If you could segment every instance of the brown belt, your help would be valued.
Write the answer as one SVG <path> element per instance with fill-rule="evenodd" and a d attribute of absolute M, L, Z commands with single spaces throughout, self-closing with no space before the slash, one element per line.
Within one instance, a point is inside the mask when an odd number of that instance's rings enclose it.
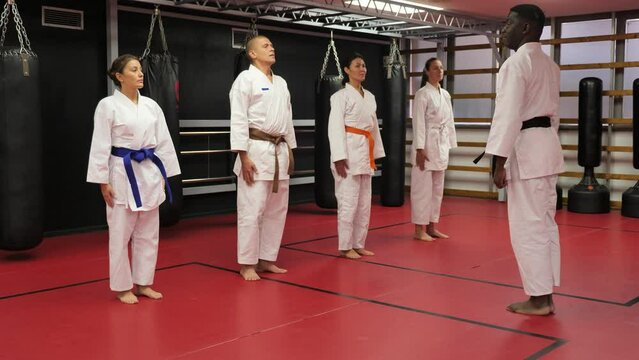
<path fill-rule="evenodd" d="M 292 151 L 290 147 L 286 142 L 284 136 L 281 135 L 277 136 L 272 135 L 255 128 L 249 128 L 249 138 L 253 140 L 257 140 L 266 141 L 273 143 L 276 147 L 275 152 L 275 171 L 274 175 L 273 182 L 272 192 L 277 193 L 279 188 L 279 166 L 277 146 L 284 141 L 287 145 L 289 156 L 288 170 L 287 171 L 288 175 L 292 174 L 294 166 L 294 160 Z"/>

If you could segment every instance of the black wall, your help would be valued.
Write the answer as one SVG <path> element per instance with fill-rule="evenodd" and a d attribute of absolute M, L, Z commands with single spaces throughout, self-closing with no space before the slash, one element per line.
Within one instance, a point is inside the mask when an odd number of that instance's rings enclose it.
<path fill-rule="evenodd" d="M 85 183 L 88 155 L 93 127 L 93 113 L 98 101 L 107 95 L 106 58 L 106 10 L 104 1 L 51 0 L 36 2 L 19 2 L 19 8 L 33 48 L 40 58 L 42 105 L 44 137 L 45 229 L 49 234 L 102 226 L 106 224 L 104 204 L 97 185 Z M 232 84 L 234 60 L 238 50 L 231 47 L 231 26 L 174 18 L 166 16 L 163 19 L 170 51 L 178 57 L 180 66 L 180 119 L 229 119 L 228 93 Z M 268 36 L 274 43 L 278 60 L 273 71 L 286 79 L 291 93 L 294 119 L 314 119 L 314 84 L 320 70 L 329 38 L 260 30 L 261 34 Z M 353 51 L 361 52 L 366 58 L 369 72 L 364 86 L 378 96 L 378 105 L 382 104 L 382 58 L 388 50 L 386 46 L 367 43 L 337 40 L 336 45 L 342 57 Z M 151 16 L 137 13 L 118 11 L 119 52 L 141 55 L 146 42 Z M 181 163 L 184 178 L 230 176 L 233 159 L 229 154 L 207 156 L 184 156 Z M 235 192 L 185 197 L 184 215 L 230 211 L 235 208 Z M 41 5 L 83 10 L 85 29 L 80 31 L 41 26 Z M 181 137 L 181 149 L 229 148 L 228 136 L 208 138 Z M 291 202 L 297 202 L 313 200 L 312 185 L 291 186 Z M 296 170 L 308 170 L 313 168 L 313 151 L 296 151 Z M 312 134 L 299 134 L 298 145 L 312 145 Z M 7 45 L 17 42 L 14 31 L 7 35 Z M 328 72 L 335 73 L 335 66 L 331 59 Z"/>

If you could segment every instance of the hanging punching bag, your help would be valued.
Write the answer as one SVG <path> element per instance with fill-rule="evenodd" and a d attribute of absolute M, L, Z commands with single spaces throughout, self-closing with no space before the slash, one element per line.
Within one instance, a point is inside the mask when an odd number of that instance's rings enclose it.
<path fill-rule="evenodd" d="M 316 203 L 319 207 L 333 209 L 337 208 L 337 201 L 335 197 L 334 179 L 331 171 L 330 150 L 330 146 L 328 136 L 328 122 L 330 111 L 330 97 L 336 92 L 342 88 L 342 77 L 337 75 L 326 75 L 319 79 L 317 84 L 315 118 L 314 147 L 314 168 L 315 180 L 314 187 Z"/>
<path fill-rule="evenodd" d="M 633 152 L 633 166 L 635 169 L 639 169 L 639 79 L 635 79 L 633 83 Z M 621 214 L 628 217 L 639 218 L 639 180 L 635 185 L 624 192 L 622 196 L 622 203 Z"/>
<path fill-rule="evenodd" d="M 594 167 L 600 166 L 602 143 L 602 81 L 597 78 L 589 77 L 581 80 L 579 86 L 578 142 L 578 164 L 584 167 L 584 176 L 578 184 L 570 188 L 568 194 L 568 211 L 583 213 L 606 213 L 610 211 L 610 193 L 606 187 L 598 183 L 594 174 Z"/>
<path fill-rule="evenodd" d="M 234 64 L 234 80 L 243 70 L 248 70 L 251 63 L 249 58 L 247 54 L 247 49 L 248 41 L 254 37 L 258 36 L 258 32 L 256 26 L 256 20 L 255 18 L 251 20 L 251 24 L 245 38 L 243 47 L 240 52 L 236 54 Z"/>
<path fill-rule="evenodd" d="M 406 142 L 405 120 L 406 116 L 406 75 L 404 62 L 394 39 L 393 41 L 390 55 L 384 58 L 386 77 L 384 81 L 384 111 L 381 135 L 386 155 L 382 162 L 381 197 L 382 206 L 402 206 L 404 202 Z"/>
<path fill-rule="evenodd" d="M 233 78 L 236 79 L 239 74 L 243 71 L 248 69 L 250 65 L 250 61 L 247 54 L 246 49 L 242 49 L 235 57 L 234 70 Z"/>
<path fill-rule="evenodd" d="M 330 146 L 328 136 L 328 122 L 330 111 L 330 97 L 343 87 L 341 82 L 343 78 L 336 49 L 331 33 L 331 39 L 326 52 L 323 65 L 318 79 L 315 85 L 316 89 L 314 148 L 314 171 L 315 177 L 314 184 L 315 200 L 317 205 L 322 208 L 334 209 L 337 208 L 337 201 L 335 196 L 334 179 L 331 171 L 330 150 Z M 332 51 L 336 62 L 338 75 L 326 75 L 327 63 Z"/>
<path fill-rule="evenodd" d="M 0 43 L 0 197 L 0 250 L 27 250 L 35 247 L 42 242 L 43 222 L 42 130 L 41 121 L 38 56 L 32 51 L 15 2 L 9 6 L 8 2 L 4 7 L 0 23 L 0 27 L 3 31 Z M 11 13 L 13 13 L 19 35 L 20 47 L 4 47 L 4 40 Z"/>
<path fill-rule="evenodd" d="M 179 95 L 178 60 L 168 50 L 161 16 L 156 6 L 152 19 L 146 47 L 140 59 L 144 75 L 144 86 L 140 91 L 142 95 L 149 97 L 157 102 L 163 111 L 169 132 L 179 158 Z M 177 223 L 181 215 L 183 198 L 182 183 L 182 175 L 176 175 L 168 179 L 172 193 L 173 201 L 169 203 L 168 199 L 160 205 L 160 224 L 166 227 Z M 163 49 L 162 53 L 151 53 L 150 50 L 156 18 L 158 22 Z"/>

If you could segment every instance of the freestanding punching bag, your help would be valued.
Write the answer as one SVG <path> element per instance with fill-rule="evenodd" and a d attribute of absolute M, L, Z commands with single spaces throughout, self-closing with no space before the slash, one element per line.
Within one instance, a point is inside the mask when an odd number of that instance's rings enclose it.
<path fill-rule="evenodd" d="M 236 54 L 234 64 L 234 79 L 243 71 L 249 69 L 250 63 L 247 53 L 247 49 L 248 41 L 259 34 L 256 27 L 256 21 L 255 17 L 252 21 L 244 41 L 243 47 L 240 52 Z"/>
<path fill-rule="evenodd" d="M 0 182 L 0 250 L 27 250 L 35 247 L 42 242 L 43 222 L 42 133 L 41 119 L 38 57 L 32 50 L 16 4 L 10 1 L 4 5 L 0 21 L 1 36 L 0 43 Z M 4 47 L 7 26 L 13 13 L 19 40 L 19 47 Z"/>
<path fill-rule="evenodd" d="M 584 176 L 580 182 L 569 189 L 568 196 L 568 211 L 583 213 L 606 213 L 610 211 L 610 192 L 605 186 L 598 183 L 594 174 L 594 167 L 600 166 L 602 143 L 602 81 L 597 78 L 589 77 L 581 80 L 579 86 L 578 153 L 578 164 L 584 168 Z"/>
<path fill-rule="evenodd" d="M 381 133 L 386 155 L 382 163 L 381 196 L 381 202 L 383 206 L 400 206 L 404 204 L 406 137 L 405 125 L 406 113 L 406 67 L 394 38 L 391 44 L 390 55 L 384 58 L 384 63 L 386 71 L 386 77 L 384 81 L 384 99 L 385 111 L 383 117 L 383 124 Z"/>
<path fill-rule="evenodd" d="M 144 87 L 140 90 L 142 94 L 155 100 L 163 110 L 169 132 L 179 158 L 179 94 L 178 59 L 169 52 L 159 8 L 156 7 L 152 19 L 146 47 L 140 59 L 144 75 Z M 165 226 L 175 225 L 180 219 L 183 199 L 182 182 L 182 175 L 176 175 L 168 179 L 171 188 L 173 201 L 169 202 L 168 198 L 160 205 L 160 225 Z M 151 53 L 151 45 L 156 19 L 158 23 L 163 48 L 161 53 Z"/>
<path fill-rule="evenodd" d="M 639 169 L 639 79 L 635 79 L 633 83 L 633 166 L 635 169 Z M 639 180 L 635 185 L 624 192 L 622 196 L 622 203 L 621 214 L 628 217 L 639 218 Z"/>
<path fill-rule="evenodd" d="M 331 39 L 324 60 L 323 66 L 316 84 L 315 124 L 314 141 L 314 186 L 315 200 L 317 205 L 322 208 L 333 209 L 337 208 L 337 201 L 335 196 L 334 179 L 331 171 L 330 150 L 330 146 L 328 136 L 328 122 L 330 111 L 330 97 L 336 92 L 342 88 L 342 82 L 343 77 L 339 62 L 335 45 L 331 34 Z M 334 55 L 338 72 L 338 75 L 327 75 L 326 70 L 331 51 Z"/>

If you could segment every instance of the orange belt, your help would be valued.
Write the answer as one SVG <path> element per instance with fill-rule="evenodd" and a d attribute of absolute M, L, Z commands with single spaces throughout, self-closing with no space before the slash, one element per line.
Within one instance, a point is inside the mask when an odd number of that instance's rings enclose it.
<path fill-rule="evenodd" d="M 369 146 L 369 157 L 370 165 L 371 169 L 375 170 L 377 169 L 375 164 L 374 153 L 374 145 L 375 143 L 372 134 L 368 131 L 353 127 L 347 126 L 345 126 L 345 128 L 346 132 L 366 136 L 368 140 Z"/>

